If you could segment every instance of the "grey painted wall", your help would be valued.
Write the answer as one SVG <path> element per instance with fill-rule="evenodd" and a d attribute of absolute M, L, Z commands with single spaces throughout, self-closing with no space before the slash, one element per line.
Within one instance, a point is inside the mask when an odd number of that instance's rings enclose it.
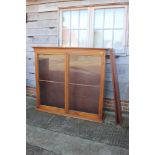
<path fill-rule="evenodd" d="M 93 1 L 85 0 L 78 1 L 62 0 L 64 1 L 58 0 L 40 0 L 36 1 L 32 0 L 27 0 L 27 23 L 26 40 L 27 38 L 26 49 L 26 82 L 27 86 L 34 87 L 36 87 L 35 78 L 34 54 L 33 46 L 58 46 L 58 9 L 59 7 L 68 6 L 85 5 L 94 4 L 98 4 L 113 3 L 114 1 L 112 0 L 97 0 Z M 122 100 L 129 100 L 129 57 L 128 55 L 126 56 L 120 56 L 116 58 L 118 77 L 119 81 L 120 95 Z M 105 97 L 108 98 L 113 98 L 113 91 L 112 86 L 111 71 L 109 62 L 107 59 L 106 66 L 106 70 L 105 91 Z M 121 3 L 128 2 L 128 0 L 115 0 L 115 4 L 116 2 Z"/>

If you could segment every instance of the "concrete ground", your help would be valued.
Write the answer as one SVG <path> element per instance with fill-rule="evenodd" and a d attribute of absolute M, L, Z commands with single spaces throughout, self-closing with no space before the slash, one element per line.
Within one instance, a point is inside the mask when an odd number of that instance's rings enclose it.
<path fill-rule="evenodd" d="M 26 143 L 27 141 L 26 150 L 27 150 L 26 155 L 129 155 L 129 134 L 128 121 L 128 117 L 124 117 L 122 126 L 116 126 L 114 122 L 115 122 L 114 116 L 110 114 L 106 114 L 106 117 L 103 123 L 98 123 L 67 117 L 60 116 L 43 112 L 35 111 L 35 99 L 31 97 L 27 97 L 27 103 L 26 107 L 27 111 L 27 133 L 26 138 L 27 136 Z"/>

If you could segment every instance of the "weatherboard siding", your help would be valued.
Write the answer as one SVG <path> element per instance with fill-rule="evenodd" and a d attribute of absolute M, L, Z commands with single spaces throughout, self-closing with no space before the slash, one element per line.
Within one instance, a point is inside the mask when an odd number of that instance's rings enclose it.
<path fill-rule="evenodd" d="M 54 46 L 58 47 L 59 45 L 59 26 L 58 28 L 59 23 L 58 19 L 59 15 L 58 10 L 61 7 L 77 6 L 77 4 L 83 6 L 99 4 L 103 5 L 103 4 L 128 3 L 128 0 L 93 0 L 95 1 L 87 0 L 78 0 L 73 1 L 69 0 L 27 0 L 27 8 L 26 41 L 27 41 L 26 46 L 26 85 L 30 87 L 36 87 L 35 76 L 34 50 L 32 47 L 39 46 L 45 46 L 50 47 Z M 120 93 L 121 100 L 129 101 L 129 56 L 127 55 L 125 56 L 120 56 L 116 58 L 118 76 Z M 106 69 L 105 90 L 105 98 L 113 99 L 113 91 L 111 75 L 111 72 L 110 63 L 108 59 L 106 62 Z"/>

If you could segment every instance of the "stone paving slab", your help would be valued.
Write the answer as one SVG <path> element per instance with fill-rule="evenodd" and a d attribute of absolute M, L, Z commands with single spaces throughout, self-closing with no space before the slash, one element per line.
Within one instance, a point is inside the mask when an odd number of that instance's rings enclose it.
<path fill-rule="evenodd" d="M 31 108 L 35 108 L 35 100 L 36 102 L 35 98 L 27 96 L 26 99 L 26 109 Z"/>
<path fill-rule="evenodd" d="M 27 112 L 27 155 L 88 155 L 128 155 L 129 153 L 128 149 L 129 145 L 129 136 L 128 119 L 123 126 L 116 126 L 114 117 L 109 115 L 105 118 L 104 123 L 98 123 L 67 117 L 51 114 L 44 112 L 40 112 L 35 109 L 35 99 L 31 97 L 27 97 L 27 106 L 26 104 Z M 95 148 L 100 148 L 98 149 Z"/>
<path fill-rule="evenodd" d="M 35 148 L 39 153 L 38 154 L 43 152 L 44 151 L 44 154 L 41 155 L 43 155 L 47 154 L 51 151 L 57 155 L 128 155 L 129 153 L 130 152 L 126 149 L 118 147 L 112 146 L 107 145 L 103 143 L 100 143 L 84 139 L 80 138 L 81 137 L 76 137 L 57 132 L 51 131 L 37 127 L 31 126 L 32 125 L 27 125 L 27 143 L 31 144 L 32 146 L 36 146 L 43 149 L 39 149 L 39 151 Z M 47 151 L 44 150 L 49 150 Z"/>
<path fill-rule="evenodd" d="M 73 136 L 81 137 L 82 138 L 96 141 L 101 142 L 112 145 L 128 148 L 129 138 L 129 132 L 128 128 L 119 127 L 109 123 L 97 123 L 73 118 L 50 114 L 43 112 L 36 111 L 34 108 L 31 108 L 27 109 L 27 124 L 30 125 L 57 132 L 62 133 Z"/>
<path fill-rule="evenodd" d="M 57 155 L 57 154 L 51 151 L 46 150 L 40 147 L 32 145 L 28 143 L 26 145 L 26 155 Z"/>

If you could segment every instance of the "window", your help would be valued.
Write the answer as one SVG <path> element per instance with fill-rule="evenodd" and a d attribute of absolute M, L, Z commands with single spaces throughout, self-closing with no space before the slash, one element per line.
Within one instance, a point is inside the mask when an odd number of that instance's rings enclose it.
<path fill-rule="evenodd" d="M 62 18 L 62 46 L 67 47 L 87 47 L 88 45 L 88 14 L 88 10 L 84 9 L 80 9 L 82 10 L 63 11 Z"/>
<path fill-rule="evenodd" d="M 112 48 L 114 49 L 116 53 L 125 53 L 125 47 L 127 46 L 126 31 L 127 7 L 125 6 L 110 6 L 102 7 L 104 6 L 100 7 L 90 7 L 71 9 L 63 9 L 61 10 L 60 35 L 61 40 L 60 41 L 60 46 L 67 47 L 87 47 L 106 48 Z"/>

